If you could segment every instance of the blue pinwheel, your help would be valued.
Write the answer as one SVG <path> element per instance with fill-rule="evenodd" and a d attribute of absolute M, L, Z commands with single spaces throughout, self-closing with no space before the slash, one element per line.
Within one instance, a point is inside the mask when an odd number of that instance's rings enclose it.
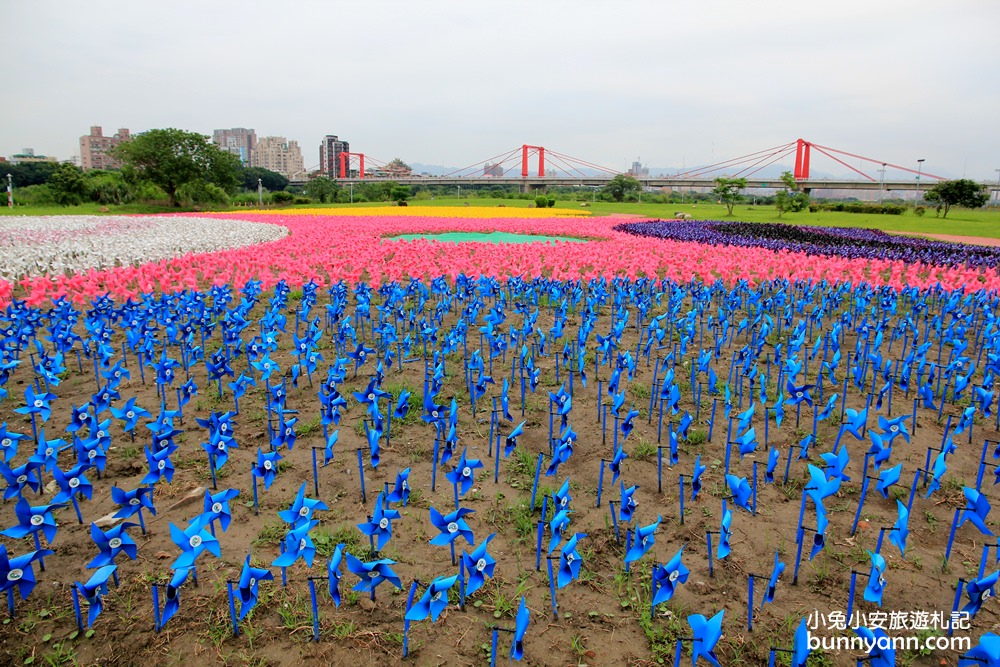
<path fill-rule="evenodd" d="M 995 534 L 987 527 L 986 522 L 987 516 L 991 509 L 991 505 L 985 495 L 977 490 L 969 487 L 963 487 L 963 493 L 966 499 L 966 504 L 962 511 L 959 519 L 958 526 L 961 527 L 967 519 L 973 523 L 984 535 L 992 537 Z"/>
<path fill-rule="evenodd" d="M 283 458 L 277 451 L 264 454 L 258 447 L 258 456 L 256 465 L 252 469 L 252 474 L 256 477 L 262 479 L 265 489 L 268 489 L 273 482 L 277 473 L 277 462 Z"/>
<path fill-rule="evenodd" d="M 846 432 L 852 435 L 858 440 L 863 440 L 863 432 L 867 427 L 868 409 L 856 410 L 848 407 L 845 411 L 845 420 L 841 427 L 841 435 Z"/>
<path fill-rule="evenodd" d="M 925 498 L 929 498 L 932 493 L 940 488 L 942 477 L 947 470 L 946 449 L 936 456 L 932 465 L 931 478 Z"/>
<path fill-rule="evenodd" d="M 864 640 L 866 646 L 870 647 L 865 659 L 871 667 L 894 667 L 896 663 L 895 650 L 892 643 L 884 630 L 880 628 L 873 630 L 865 626 L 855 628 L 855 633 Z"/>
<path fill-rule="evenodd" d="M 459 486 L 459 494 L 463 496 L 471 489 L 474 484 L 474 470 L 483 467 L 482 461 L 475 459 L 468 459 L 466 450 L 464 447 L 462 453 L 453 471 L 446 474 L 447 479 L 454 485 Z"/>
<path fill-rule="evenodd" d="M 392 417 L 399 420 L 405 419 L 408 413 L 410 405 L 409 404 L 409 399 L 411 395 L 411 392 L 405 389 L 401 389 L 395 408 L 392 414 Z"/>
<path fill-rule="evenodd" d="M 774 473 L 780 459 L 780 452 L 776 447 L 772 446 L 768 454 L 767 464 L 764 477 L 766 483 L 774 483 Z"/>
<path fill-rule="evenodd" d="M 745 456 L 754 453 L 756 450 L 757 444 L 755 430 L 751 427 L 744 433 L 735 440 L 735 442 L 738 446 L 741 459 Z"/>
<path fill-rule="evenodd" d="M 505 440 L 504 457 L 509 457 L 512 452 L 517 446 L 517 437 L 523 434 L 526 421 L 523 421 L 515 427 L 510 434 L 506 436 Z"/>
<path fill-rule="evenodd" d="M 367 414 L 374 419 L 381 419 L 381 413 L 378 407 L 378 402 L 382 399 L 390 399 L 392 395 L 380 389 L 377 376 L 372 376 L 366 389 L 361 392 L 353 392 L 354 397 L 359 403 L 367 406 L 366 409 Z"/>
<path fill-rule="evenodd" d="M 107 581 L 116 570 L 118 565 L 111 564 L 99 568 L 86 583 L 74 582 L 75 590 L 86 599 L 89 605 L 87 620 L 87 627 L 90 627 L 100 614 L 103 608 L 102 596 L 107 590 Z"/>
<path fill-rule="evenodd" d="M 565 388 L 565 384 L 562 384 L 556 393 L 549 392 L 550 401 L 555 404 L 555 413 L 559 415 L 562 419 L 562 425 L 565 426 L 568 418 L 569 413 L 572 409 L 572 398 Z"/>
<path fill-rule="evenodd" d="M 514 419 L 510 412 L 509 403 L 509 383 L 506 377 L 505 377 L 502 384 L 501 395 L 501 414 L 505 420 L 513 423 Z"/>
<path fill-rule="evenodd" d="M 753 494 L 752 489 L 746 477 L 738 477 L 733 474 L 727 474 L 725 477 L 730 490 L 731 496 L 734 503 L 738 506 L 750 512 L 753 512 L 751 503 Z"/>
<path fill-rule="evenodd" d="M 47 549 L 35 550 L 10 559 L 5 545 L 0 544 L 0 594 L 6 593 L 11 600 L 15 588 L 23 601 L 29 596 L 36 584 L 32 563 L 55 553 Z"/>
<path fill-rule="evenodd" d="M 888 539 L 893 544 L 900 550 L 901 556 L 905 558 L 906 541 L 908 536 L 908 524 L 909 512 L 905 504 L 897 499 L 898 518 L 891 530 Z"/>
<path fill-rule="evenodd" d="M 717 548 L 716 557 L 720 560 L 726 558 L 731 552 L 731 546 L 730 542 L 732 533 L 731 530 L 732 515 L 729 509 L 725 508 L 723 511 L 720 523 L 720 533 L 719 544 Z"/>
<path fill-rule="evenodd" d="M 275 579 L 273 574 L 268 568 L 256 568 L 251 565 L 251 558 L 249 553 L 243 565 L 238 583 L 238 592 L 241 604 L 240 609 L 239 620 L 242 621 L 251 610 L 257 605 L 260 581 L 269 581 Z"/>
<path fill-rule="evenodd" d="M 338 543 L 335 548 L 327 565 L 328 591 L 331 598 L 336 606 L 339 607 L 341 603 L 341 597 L 340 584 L 343 574 L 341 570 L 341 566 L 344 552 L 342 543 Z"/>
<path fill-rule="evenodd" d="M 664 565 L 655 565 L 652 574 L 653 598 L 651 604 L 653 608 L 662 603 L 672 598 L 678 585 L 685 583 L 688 579 L 690 571 L 682 562 L 683 547 Z"/>
<path fill-rule="evenodd" d="M 316 551 L 315 546 L 309 534 L 312 529 L 320 523 L 316 521 L 306 521 L 289 530 L 284 539 L 282 553 L 273 561 L 272 566 L 285 568 L 292 566 L 300 557 L 307 565 L 311 569 Z"/>
<path fill-rule="evenodd" d="M 434 623 L 448 604 L 447 592 L 457 581 L 457 574 L 449 577 L 437 577 L 430 583 L 418 602 L 413 604 L 406 614 L 405 619 L 409 621 L 420 621 L 429 617 Z"/>
<path fill-rule="evenodd" d="M 850 460 L 849 454 L 846 445 L 841 445 L 837 452 L 829 452 L 821 454 L 821 457 L 827 466 L 824 472 L 828 480 L 837 479 L 843 481 L 851 481 L 850 477 L 846 475 L 845 470 Z"/>
<path fill-rule="evenodd" d="M 573 497 L 570 494 L 570 480 L 568 477 L 563 483 L 558 491 L 553 494 L 553 500 L 557 510 L 568 510 Z"/>
<path fill-rule="evenodd" d="M 548 553 L 551 554 L 561 541 L 562 537 L 562 531 L 569 527 L 570 521 L 569 510 L 559 510 L 554 513 L 553 517 L 549 523 L 549 527 L 551 536 Z"/>
<path fill-rule="evenodd" d="M 885 580 L 884 576 L 887 563 L 884 557 L 880 554 L 869 551 L 872 563 L 872 567 L 868 579 L 868 583 L 864 592 L 864 598 L 866 601 L 873 602 L 881 606 L 885 585 Z"/>
<path fill-rule="evenodd" d="M 619 520 L 625 522 L 631 522 L 637 503 L 634 498 L 634 493 L 639 487 L 636 485 L 626 488 L 622 482 L 620 485 L 620 493 Z"/>
<path fill-rule="evenodd" d="M 626 415 L 622 422 L 620 427 L 623 439 L 625 441 L 634 429 L 634 419 L 640 415 L 639 411 L 633 408 L 631 408 Z"/>
<path fill-rule="evenodd" d="M 978 579 L 968 582 L 965 586 L 966 594 L 970 602 L 963 607 L 962 611 L 970 614 L 973 619 L 976 616 L 984 602 L 995 594 L 995 588 L 1000 576 L 1000 571 L 997 571 Z"/>
<path fill-rule="evenodd" d="M 721 667 L 713 650 L 721 637 L 724 610 L 721 610 L 711 618 L 707 619 L 701 613 L 688 616 L 687 621 L 692 631 L 692 665 L 697 665 L 698 657 L 703 657 L 717 667 Z"/>
<path fill-rule="evenodd" d="M 54 394 L 47 392 L 40 392 L 36 393 L 33 385 L 28 385 L 25 390 L 25 406 L 13 409 L 18 414 L 30 415 L 34 421 L 36 415 L 41 417 L 43 422 L 47 422 L 51 414 L 51 407 L 50 403 L 57 398 Z"/>
<path fill-rule="evenodd" d="M 794 634 L 790 667 L 807 667 L 807 663 L 811 650 L 809 643 L 809 639 L 810 635 L 806 619 L 802 618 Z"/>
<path fill-rule="evenodd" d="M 294 527 L 298 527 L 302 524 L 311 521 L 313 512 L 317 510 L 327 510 L 328 508 L 323 501 L 305 497 L 306 485 L 304 481 L 299 489 L 295 498 L 289 509 L 278 512 L 281 519 Z"/>
<path fill-rule="evenodd" d="M 815 500 L 815 507 L 817 516 L 813 542 L 809 558 L 810 562 L 825 546 L 825 532 L 829 522 L 822 500 Z"/>
<path fill-rule="evenodd" d="M 780 576 L 785 571 L 785 565 L 780 559 L 778 549 L 775 552 L 775 560 L 764 595 L 763 595 L 760 607 L 763 608 L 764 604 L 773 602 Z"/>
<path fill-rule="evenodd" d="M 359 343 L 354 351 L 348 353 L 349 358 L 355 361 L 355 376 L 359 368 L 368 360 L 369 356 L 375 353 L 374 349 L 367 347 Z"/>
<path fill-rule="evenodd" d="M 691 501 L 695 500 L 702 487 L 701 478 L 702 474 L 706 471 L 707 467 L 700 464 L 700 454 L 696 457 L 691 480 Z"/>
<path fill-rule="evenodd" d="M 100 552 L 86 567 L 90 569 L 101 567 L 114 563 L 118 555 L 123 553 L 132 560 L 136 560 L 137 552 L 137 546 L 133 539 L 127 534 L 127 529 L 138 525 L 130 522 L 123 522 L 111 528 L 106 532 L 102 531 L 96 524 L 92 523 L 90 530 L 92 539 Z"/>
<path fill-rule="evenodd" d="M 27 436 L 7 430 L 7 423 L 0 423 L 0 452 L 5 462 L 10 462 L 15 458 L 20 440 L 26 439 Z"/>
<path fill-rule="evenodd" d="M 26 498 L 21 497 L 15 506 L 15 513 L 18 523 L 0 532 L 0 535 L 18 539 L 31 535 L 36 536 L 36 548 L 37 546 L 37 533 L 41 532 L 49 543 L 53 541 L 56 535 L 58 528 L 52 513 L 54 509 L 64 507 L 66 503 L 55 503 L 37 506 L 30 506 Z"/>
<path fill-rule="evenodd" d="M 1000 636 L 991 632 L 987 632 L 981 636 L 978 644 L 959 657 L 958 667 L 997 667 L 1000 663 Z"/>
<path fill-rule="evenodd" d="M 896 437 L 901 435 L 908 444 L 910 441 L 910 436 L 906 428 L 906 421 L 909 417 L 905 415 L 890 419 L 880 415 L 878 418 L 878 423 L 890 443 Z"/>
<path fill-rule="evenodd" d="M 561 549 L 559 559 L 559 567 L 557 577 L 557 588 L 562 588 L 578 577 L 582 562 L 582 558 L 577 550 L 577 543 L 580 538 L 586 537 L 585 533 L 576 533 L 565 542 Z"/>
<path fill-rule="evenodd" d="M 176 450 L 176 445 L 171 445 L 160 450 L 155 451 L 146 446 L 145 452 L 149 468 L 149 472 L 143 479 L 141 483 L 145 485 L 152 485 L 163 479 L 171 483 L 175 468 L 169 457 Z"/>
<path fill-rule="evenodd" d="M 111 412 L 114 418 L 122 421 L 125 432 L 133 434 L 139 420 L 150 417 L 150 412 L 136 405 L 136 398 L 132 397 L 127 400 L 120 408 L 111 407 Z"/>
<path fill-rule="evenodd" d="M 646 526 L 637 526 L 635 530 L 635 538 L 630 549 L 625 553 L 624 562 L 627 564 L 637 561 L 648 552 L 655 542 L 655 533 L 663 517 L 658 515 L 657 520 Z"/>
<path fill-rule="evenodd" d="M 38 471 L 43 466 L 35 461 L 30 460 L 20 466 L 12 468 L 5 462 L 0 464 L 0 472 L 7 484 L 3 497 L 4 501 L 22 496 L 25 486 L 37 494 L 42 486 Z"/>
<path fill-rule="evenodd" d="M 397 510 L 389 509 L 386 505 L 385 495 L 383 491 L 378 498 L 375 509 L 368 521 L 357 525 L 360 531 L 372 539 L 375 551 L 381 551 L 391 538 L 392 534 L 391 521 L 400 518 L 400 514 Z"/>
<path fill-rule="evenodd" d="M 839 397 L 839 393 L 833 393 L 828 399 L 826 404 L 822 410 L 817 414 L 816 419 L 818 421 L 823 421 L 829 418 L 833 412 Z"/>
<path fill-rule="evenodd" d="M 879 468 L 881 464 L 886 462 L 891 458 L 892 450 L 891 440 L 886 441 L 880 435 L 873 430 L 868 432 L 872 444 L 867 453 L 872 456 L 873 463 L 875 468 Z"/>
<path fill-rule="evenodd" d="M 391 567 L 396 562 L 390 559 L 379 559 L 364 563 L 347 552 L 346 557 L 348 569 L 360 579 L 359 583 L 354 586 L 353 590 L 361 592 L 369 592 L 373 599 L 378 585 L 385 580 L 397 588 L 402 588 L 400 580 Z"/>
<path fill-rule="evenodd" d="M 462 561 L 465 569 L 468 573 L 468 579 L 465 590 L 466 595 L 471 595 L 480 589 L 484 584 L 487 577 L 492 578 L 495 567 L 496 561 L 487 551 L 487 546 L 496 534 L 494 533 L 488 536 L 474 549 L 470 553 L 462 552 Z"/>
<path fill-rule="evenodd" d="M 209 526 L 218 520 L 222 530 L 226 531 L 230 524 L 232 517 L 229 501 L 235 499 L 241 492 L 237 489 L 229 489 L 213 494 L 206 488 L 204 500 L 204 509 L 203 514 Z"/>
<path fill-rule="evenodd" d="M 180 601 L 180 588 L 185 583 L 193 568 L 187 568 L 175 568 L 172 576 L 165 588 L 165 595 L 166 599 L 163 610 L 160 616 L 160 629 L 179 611 Z"/>
<path fill-rule="evenodd" d="M 621 471 L 621 463 L 627 458 L 627 454 L 619 444 L 619 448 L 615 450 L 614 456 L 609 464 L 609 468 L 613 474 L 612 483 L 613 484 L 618 481 Z"/>
<path fill-rule="evenodd" d="M 814 385 L 806 385 L 796 386 L 789 380 L 786 384 L 786 390 L 790 397 L 784 401 L 783 405 L 798 405 L 804 402 L 808 407 L 813 407 L 813 403 L 810 391 Z"/>
<path fill-rule="evenodd" d="M 810 463 L 807 467 L 810 477 L 810 481 L 804 489 L 804 491 L 817 502 L 821 502 L 824 498 L 828 497 L 838 492 L 841 482 L 841 478 L 836 476 L 831 477 L 828 479 L 824 471 Z"/>
<path fill-rule="evenodd" d="M 523 639 L 529 625 L 530 617 L 530 612 L 525 602 L 525 598 L 522 595 L 519 605 L 515 620 L 515 628 L 510 651 L 510 659 L 520 661 L 523 657 Z"/>
<path fill-rule="evenodd" d="M 132 516 L 138 513 L 141 518 L 141 509 L 145 507 L 155 516 L 156 512 L 152 499 L 152 487 L 145 486 L 141 486 L 131 491 L 124 491 L 116 486 L 112 488 L 112 500 L 121 508 L 115 513 L 114 517 L 120 519 L 124 519 Z"/>
<path fill-rule="evenodd" d="M 432 506 L 430 512 L 430 518 L 433 525 L 441 532 L 430 540 L 430 544 L 441 546 L 453 544 L 458 537 L 463 537 L 470 545 L 474 544 L 474 534 L 463 517 L 476 511 L 468 508 L 460 508 L 446 515 L 442 515 Z"/>
<path fill-rule="evenodd" d="M 410 493 L 410 488 L 408 480 L 411 468 L 407 468 L 397 473 L 396 481 L 393 488 L 386 497 L 387 502 L 394 504 L 402 503 L 406 507 Z"/>
<path fill-rule="evenodd" d="M 171 539 L 182 551 L 171 567 L 175 570 L 192 568 L 196 560 L 206 550 L 217 557 L 221 557 L 221 552 L 218 540 L 205 529 L 204 517 L 199 516 L 192 521 L 187 528 L 182 530 L 174 524 L 170 524 Z"/>

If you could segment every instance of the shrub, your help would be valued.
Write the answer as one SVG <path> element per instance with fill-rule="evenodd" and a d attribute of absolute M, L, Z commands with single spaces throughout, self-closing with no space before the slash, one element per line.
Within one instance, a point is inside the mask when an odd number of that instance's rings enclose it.
<path fill-rule="evenodd" d="M 536 208 L 545 208 L 549 206 L 548 201 L 548 196 L 540 195 L 535 198 L 535 202 Z"/>
<path fill-rule="evenodd" d="M 276 204 L 286 204 L 291 203 L 295 200 L 295 196 L 289 192 L 283 191 L 278 191 L 271 193 L 271 201 Z"/>

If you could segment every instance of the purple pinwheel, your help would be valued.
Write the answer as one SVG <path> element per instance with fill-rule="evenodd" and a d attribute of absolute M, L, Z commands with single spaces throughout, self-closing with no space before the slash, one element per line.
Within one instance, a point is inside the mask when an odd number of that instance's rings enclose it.
<path fill-rule="evenodd" d="M 635 539 L 630 549 L 625 555 L 624 562 L 627 564 L 637 561 L 652 547 L 655 542 L 655 533 L 662 519 L 659 515 L 656 521 L 646 526 L 637 526 L 635 530 Z"/>
<path fill-rule="evenodd" d="M 74 587 L 79 594 L 87 600 L 89 607 L 87 621 L 88 629 L 100 614 L 103 608 L 102 597 L 107 591 L 107 581 L 116 570 L 118 565 L 111 564 L 104 566 L 97 570 L 85 584 L 75 582 Z"/>
<path fill-rule="evenodd" d="M 410 488 L 408 480 L 411 468 L 407 468 L 397 473 L 395 485 L 391 492 L 387 496 L 387 502 L 393 504 L 401 503 L 406 507 L 410 493 Z"/>
<path fill-rule="evenodd" d="M 675 592 L 677 586 L 687 582 L 689 575 L 689 570 L 682 562 L 683 547 L 664 565 L 655 565 L 652 574 L 652 582 L 653 598 L 651 604 L 653 608 L 662 603 L 671 599 Z"/>
<path fill-rule="evenodd" d="M 300 557 L 311 569 L 316 550 L 313 542 L 309 535 L 310 531 L 320 523 L 317 521 L 310 521 L 299 524 L 285 535 L 283 552 L 273 561 L 272 566 L 285 568 L 293 565 Z"/>
<path fill-rule="evenodd" d="M 278 461 L 283 458 L 277 451 L 265 454 L 258 447 L 258 456 L 256 465 L 252 469 L 252 474 L 256 477 L 261 478 L 264 484 L 265 489 L 268 489 L 273 482 L 277 472 Z"/>
<path fill-rule="evenodd" d="M 64 507 L 66 503 L 58 503 L 36 506 L 30 506 L 26 498 L 21 497 L 15 506 L 15 513 L 18 523 L 0 532 L 0 535 L 18 539 L 31 535 L 35 536 L 37 545 L 37 533 L 41 532 L 51 545 L 59 529 L 52 514 L 52 510 Z"/>
<path fill-rule="evenodd" d="M 238 489 L 229 489 L 213 494 L 206 488 L 204 500 L 204 510 L 202 515 L 209 526 L 218 520 L 222 530 L 226 531 L 230 524 L 232 517 L 229 501 L 239 496 L 240 492 Z"/>
<path fill-rule="evenodd" d="M 221 552 L 218 540 L 205 529 L 206 524 L 203 515 L 194 519 L 186 529 L 182 530 L 174 524 L 170 523 L 171 539 L 182 551 L 171 567 L 175 570 L 185 569 L 193 567 L 197 557 L 206 550 L 217 557 L 221 558 Z"/>
<path fill-rule="evenodd" d="M 387 581 L 397 588 L 402 588 L 400 580 L 391 567 L 396 562 L 390 559 L 379 559 L 365 563 L 348 553 L 346 553 L 347 568 L 361 580 L 351 589 L 360 592 L 370 592 L 373 599 L 377 586 L 384 581 Z"/>
<path fill-rule="evenodd" d="M 777 586 L 779 579 L 785 568 L 785 564 L 780 559 L 778 550 L 776 549 L 774 565 L 760 606 L 763 608 L 764 604 L 773 602 Z"/>
<path fill-rule="evenodd" d="M 580 538 L 586 537 L 585 533 L 576 533 L 563 545 L 560 552 L 558 573 L 557 578 L 557 588 L 562 588 L 578 577 L 582 563 L 582 559 L 577 549 L 577 543 Z"/>
<path fill-rule="evenodd" d="M 505 437 L 504 457 L 509 457 L 517 445 L 517 437 L 523 434 L 526 421 L 523 421 L 515 427 L 510 434 Z"/>
<path fill-rule="evenodd" d="M 437 546 L 452 545 L 459 536 L 463 537 L 469 545 L 474 544 L 474 536 L 472 530 L 465 521 L 463 517 L 476 511 L 468 508 L 460 508 L 446 515 L 442 515 L 432 506 L 430 512 L 430 519 L 433 525 L 440 531 L 438 535 L 431 539 L 429 543 Z"/>
<path fill-rule="evenodd" d="M 709 619 L 700 614 L 689 615 L 687 621 L 692 631 L 692 664 L 696 665 L 699 657 L 703 657 L 716 667 L 721 667 L 713 650 L 721 637 L 724 609 Z"/>
<path fill-rule="evenodd" d="M 132 560 L 136 560 L 137 546 L 133 539 L 126 533 L 127 529 L 138 525 L 130 522 L 124 522 L 111 528 L 106 532 L 102 531 L 96 524 L 92 523 L 90 531 L 92 539 L 101 552 L 86 566 L 89 570 L 114 563 L 119 554 L 123 553 Z"/>
<path fill-rule="evenodd" d="M 887 564 L 885 558 L 879 554 L 869 551 L 872 563 L 872 567 L 868 579 L 868 583 L 864 592 L 864 598 L 866 601 L 873 602 L 881 607 L 885 584 L 885 580 L 884 575 Z"/>
<path fill-rule="evenodd" d="M 12 599 L 13 590 L 16 589 L 22 600 L 26 599 L 36 585 L 32 564 L 35 560 L 40 560 L 55 553 L 47 549 L 32 551 L 17 557 L 9 558 L 6 546 L 0 543 L 0 594 L 6 593 Z"/>
<path fill-rule="evenodd" d="M 328 508 L 321 500 L 305 498 L 306 483 L 303 483 L 300 487 L 294 500 L 290 508 L 279 512 L 279 517 L 284 521 L 294 527 L 298 527 L 304 523 L 310 522 L 314 511 L 319 510 L 327 510 Z"/>
<path fill-rule="evenodd" d="M 419 601 L 413 604 L 405 616 L 406 621 L 420 621 L 429 617 L 434 623 L 448 604 L 447 592 L 457 582 L 457 574 L 449 577 L 437 577 L 430 583 Z"/>
<path fill-rule="evenodd" d="M 496 561 L 487 551 L 487 546 L 496 534 L 492 533 L 487 537 L 470 553 L 462 552 L 462 560 L 465 569 L 468 573 L 468 582 L 466 583 L 465 594 L 470 595 L 479 590 L 484 584 L 487 577 L 492 578 L 495 567 Z"/>
<path fill-rule="evenodd" d="M 257 604 L 259 591 L 258 586 L 260 581 L 269 581 L 274 579 L 273 573 L 269 569 L 252 567 L 249 553 L 242 568 L 238 584 L 238 593 L 241 602 L 239 620 L 242 621 L 245 617 Z"/>
<path fill-rule="evenodd" d="M 344 552 L 342 543 L 338 543 L 327 565 L 328 592 L 336 607 L 340 607 L 341 601 L 340 582 L 343 574 L 340 568 L 342 561 Z"/>
<path fill-rule="evenodd" d="M 384 491 L 379 496 L 373 513 L 367 522 L 356 525 L 363 534 L 368 535 L 373 542 L 375 551 L 381 551 L 392 537 L 391 522 L 401 517 L 397 510 L 387 509 Z"/>

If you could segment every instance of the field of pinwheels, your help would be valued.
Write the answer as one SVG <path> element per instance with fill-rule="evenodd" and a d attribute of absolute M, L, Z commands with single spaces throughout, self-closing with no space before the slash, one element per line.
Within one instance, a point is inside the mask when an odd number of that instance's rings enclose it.
<path fill-rule="evenodd" d="M 0 632 L 0 660 L 6 664 L 438 664 L 738 664 L 829 665 L 1000 664 L 995 591 L 1000 553 L 990 499 L 1000 472 L 998 273 L 990 251 L 902 242 L 890 247 L 877 234 L 559 216 L 516 217 L 513 211 L 458 209 L 331 215 L 316 212 L 77 220 L 8 219 L 19 240 L 3 246 L 5 273 L 0 280 L 0 463 L 5 503 L 0 511 L 0 588 L 9 610 Z M 963 649 L 811 650 L 807 637 L 943 638 L 952 619 Z M 484 244 L 386 240 L 399 234 L 476 231 L 579 237 L 587 243 Z"/>

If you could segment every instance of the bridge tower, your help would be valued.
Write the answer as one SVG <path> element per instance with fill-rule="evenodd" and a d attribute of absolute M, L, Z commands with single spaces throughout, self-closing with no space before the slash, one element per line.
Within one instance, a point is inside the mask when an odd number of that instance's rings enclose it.
<path fill-rule="evenodd" d="M 522 145 L 522 167 L 521 174 L 522 178 L 527 178 L 529 173 L 528 171 L 529 149 L 537 150 L 538 156 L 538 177 L 545 177 L 545 148 L 540 146 L 533 146 L 525 144 L 526 145 Z"/>
<path fill-rule="evenodd" d="M 810 171 L 810 156 L 812 144 L 800 138 L 796 143 L 796 152 L 794 172 L 793 177 L 797 180 L 808 180 Z"/>
<path fill-rule="evenodd" d="M 359 178 L 364 179 L 365 177 L 365 154 L 361 153 L 354 153 L 343 151 L 339 153 L 339 173 L 345 177 L 349 177 L 348 162 L 351 156 L 358 157 L 359 159 Z"/>

